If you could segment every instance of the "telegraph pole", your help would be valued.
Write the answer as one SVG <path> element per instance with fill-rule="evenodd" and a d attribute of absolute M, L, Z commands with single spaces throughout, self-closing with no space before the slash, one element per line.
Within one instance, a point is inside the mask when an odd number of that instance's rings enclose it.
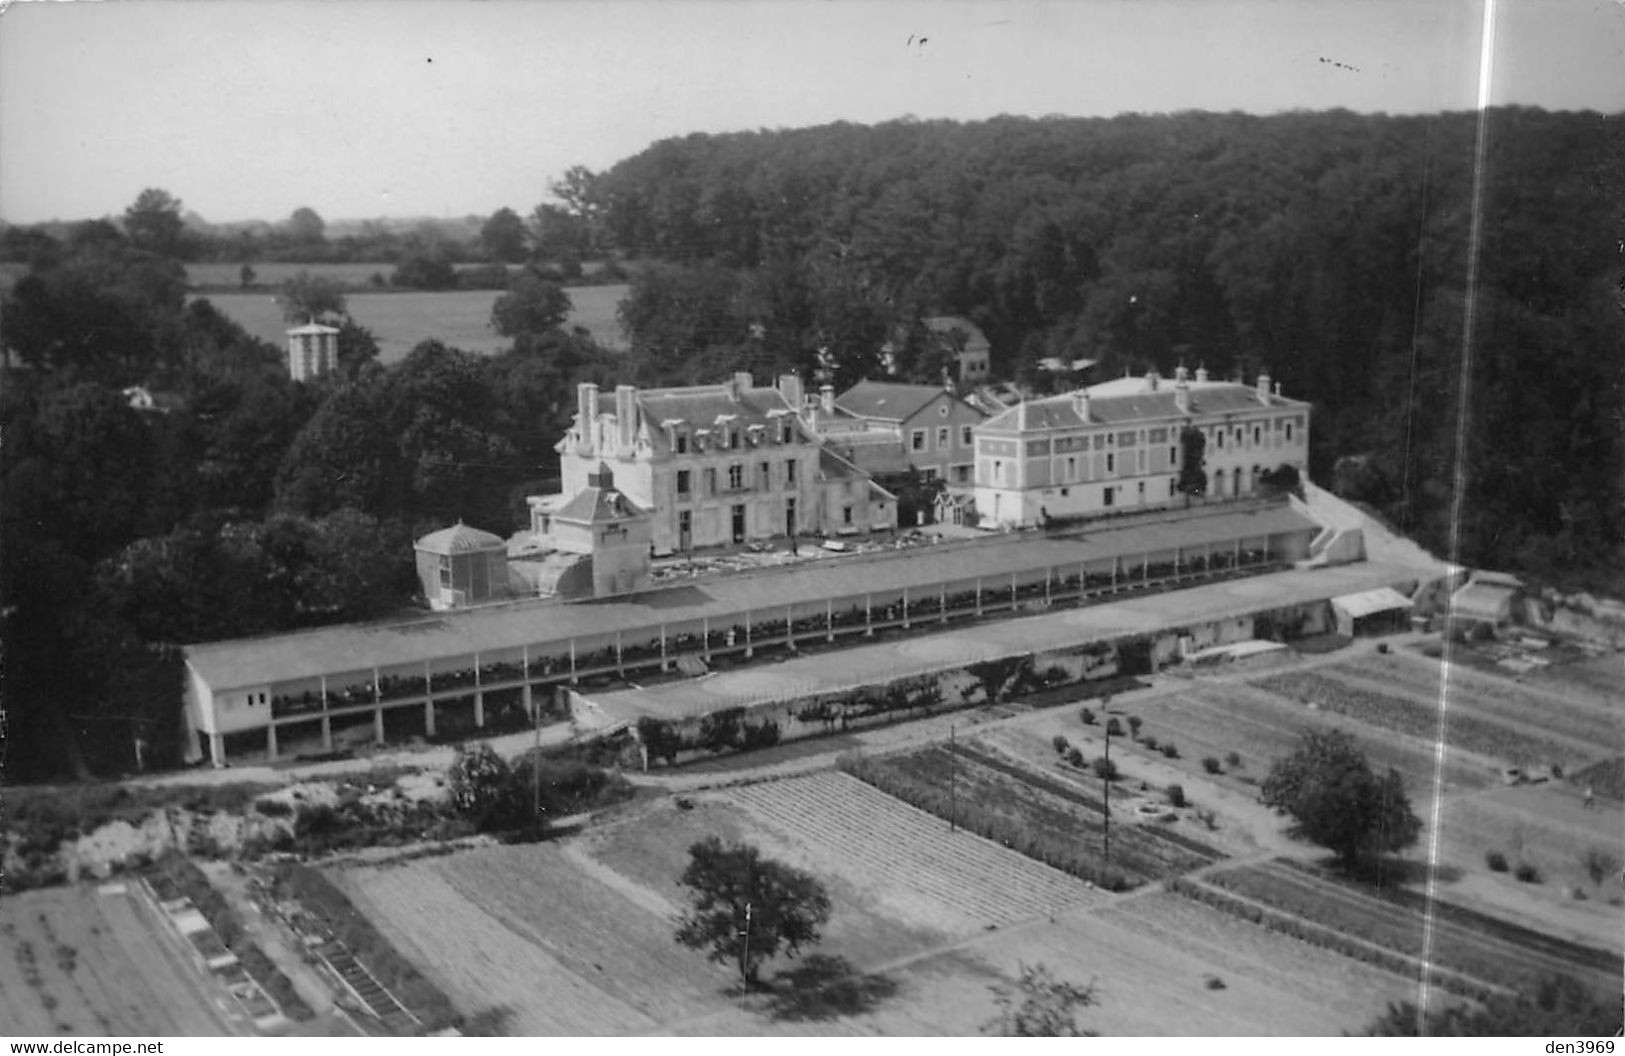
<path fill-rule="evenodd" d="M 950 833 L 956 832 L 956 780 L 955 723 L 950 723 L 950 750 L 949 754 L 950 772 Z"/>
<path fill-rule="evenodd" d="M 1110 760 L 1110 717 L 1107 715 L 1107 723 L 1105 727 L 1105 755 L 1106 765 L 1103 772 L 1104 798 L 1104 866 L 1102 874 L 1102 879 L 1109 870 L 1110 856 L 1110 825 L 1111 821 L 1110 806 L 1111 773 Z"/>
<path fill-rule="evenodd" d="M 748 987 L 749 981 L 749 952 L 750 930 L 752 915 L 752 903 L 748 900 L 745 905 L 744 926 L 742 934 L 743 940 L 741 959 L 741 966 L 742 980 Z"/>

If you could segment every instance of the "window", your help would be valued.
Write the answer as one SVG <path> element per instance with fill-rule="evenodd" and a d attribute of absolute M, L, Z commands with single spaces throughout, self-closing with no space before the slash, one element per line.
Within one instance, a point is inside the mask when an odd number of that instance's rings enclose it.
<path fill-rule="evenodd" d="M 705 492 L 708 496 L 716 494 L 717 488 L 717 480 L 716 469 L 712 467 L 705 468 Z"/>
<path fill-rule="evenodd" d="M 1137 451 L 1137 470 L 1142 473 L 1146 470 L 1146 451 L 1142 448 Z"/>
<path fill-rule="evenodd" d="M 1168 484 L 1168 498 L 1174 498 L 1176 494 L 1176 483 L 1174 479 L 1169 479 Z"/>
<path fill-rule="evenodd" d="M 843 507 L 843 523 L 850 526 L 853 522 L 853 510 L 852 506 L 848 505 Z"/>
<path fill-rule="evenodd" d="M 781 443 L 788 444 L 792 442 L 793 438 L 793 428 L 789 420 L 787 419 L 781 423 Z"/>
<path fill-rule="evenodd" d="M 1221 450 L 1224 448 L 1225 432 L 1221 429 L 1215 431 L 1216 443 L 1216 447 Z"/>
<path fill-rule="evenodd" d="M 738 429 L 730 429 L 728 433 L 728 448 L 731 450 L 738 450 L 740 442 L 740 435 Z"/>
<path fill-rule="evenodd" d="M 1060 489 L 1060 495 L 1063 497 L 1068 497 L 1070 494 L 1070 489 L 1065 487 Z"/>
<path fill-rule="evenodd" d="M 1075 480 L 1077 475 L 1076 466 L 1076 461 L 1075 457 L 1068 457 L 1066 461 L 1066 476 L 1068 480 Z"/>
<path fill-rule="evenodd" d="M 450 588 L 452 585 L 452 573 L 448 563 L 443 557 L 439 570 L 439 583 L 442 588 Z"/>
<path fill-rule="evenodd" d="M 769 462 L 764 461 L 759 463 L 758 468 L 758 485 L 761 490 L 771 490 L 771 468 Z"/>
<path fill-rule="evenodd" d="M 968 465 L 960 465 L 953 467 L 953 475 L 955 483 L 969 483 L 972 479 L 972 466 Z"/>
<path fill-rule="evenodd" d="M 922 429 L 916 429 L 911 431 L 911 450 L 917 452 L 926 450 L 926 430 Z"/>
<path fill-rule="evenodd" d="M 932 466 L 921 467 L 919 471 L 921 480 L 926 482 L 938 480 L 940 474 L 938 467 Z"/>
<path fill-rule="evenodd" d="M 797 482 L 797 462 L 793 459 L 786 462 L 785 466 L 786 470 L 786 482 L 787 486 L 794 486 Z"/>
<path fill-rule="evenodd" d="M 678 454 L 687 454 L 689 447 L 689 443 L 688 436 L 684 433 L 678 432 L 675 437 L 675 452 Z"/>
<path fill-rule="evenodd" d="M 951 442 L 951 431 L 949 427 L 938 427 L 936 437 L 936 444 L 938 450 L 946 451 L 950 446 Z"/>
<path fill-rule="evenodd" d="M 1168 450 L 1168 465 L 1171 467 L 1177 467 L 1178 463 L 1178 451 L 1177 446 L 1170 446 Z"/>
<path fill-rule="evenodd" d="M 1106 470 L 1109 474 L 1115 472 L 1115 454 L 1109 452 L 1106 456 Z"/>
<path fill-rule="evenodd" d="M 1146 485 L 1144 481 L 1140 481 L 1138 484 L 1138 498 L 1140 503 L 1143 504 L 1145 500 L 1146 492 Z"/>
<path fill-rule="evenodd" d="M 1003 464 L 1002 460 L 995 460 L 993 463 L 993 479 L 996 484 L 1003 484 Z"/>
<path fill-rule="evenodd" d="M 743 465 L 738 463 L 728 466 L 728 485 L 730 489 L 736 490 L 743 487 Z"/>
<path fill-rule="evenodd" d="M 1285 440 L 1290 443 L 1293 438 L 1293 425 L 1290 421 L 1285 424 Z"/>
<path fill-rule="evenodd" d="M 1255 424 L 1253 431 L 1253 444 L 1256 446 L 1262 443 L 1261 427 Z"/>
<path fill-rule="evenodd" d="M 676 491 L 679 496 L 689 496 L 691 489 L 691 470 L 678 470 L 676 478 Z"/>
<path fill-rule="evenodd" d="M 962 446 L 970 447 L 973 443 L 973 425 L 962 425 L 960 436 Z"/>
<path fill-rule="evenodd" d="M 1110 507 L 1114 505 L 1114 487 L 1107 487 L 1103 489 L 1103 506 Z"/>

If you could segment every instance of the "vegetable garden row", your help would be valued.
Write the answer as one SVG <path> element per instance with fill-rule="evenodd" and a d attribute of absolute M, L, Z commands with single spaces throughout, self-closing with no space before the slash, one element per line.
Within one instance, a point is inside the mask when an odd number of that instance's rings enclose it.
<path fill-rule="evenodd" d="M 1294 862 L 1280 860 L 1210 873 L 1201 881 L 1175 879 L 1169 889 L 1261 924 L 1403 974 L 1418 973 L 1431 925 L 1431 940 L 1426 949 L 1430 966 L 1439 970 L 1435 982 L 1455 992 L 1478 996 L 1497 989 L 1526 990 L 1535 980 L 1555 974 L 1569 974 L 1600 990 L 1618 989 L 1622 965 L 1618 955 L 1540 934 L 1459 906 L 1427 900 L 1413 892 L 1380 894 L 1359 884 L 1322 875 Z"/>

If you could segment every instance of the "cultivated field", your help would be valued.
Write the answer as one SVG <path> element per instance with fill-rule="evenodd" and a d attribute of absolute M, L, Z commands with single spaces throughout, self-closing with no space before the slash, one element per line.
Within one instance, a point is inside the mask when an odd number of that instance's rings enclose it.
<path fill-rule="evenodd" d="M 1445 902 L 1429 902 L 1422 893 L 1397 887 L 1377 893 L 1368 886 L 1318 873 L 1288 859 L 1213 871 L 1196 881 L 1184 880 L 1177 886 L 1180 894 L 1211 902 L 1272 929 L 1288 931 L 1314 944 L 1329 944 L 1358 959 L 1391 964 L 1397 955 L 1397 970 L 1419 971 L 1423 954 L 1442 971 L 1441 983 L 1448 989 L 1470 995 L 1502 988 L 1525 991 L 1544 976 L 1568 973 L 1603 994 L 1617 993 L 1622 979 L 1619 954 L 1558 939 Z"/>
<path fill-rule="evenodd" d="M 349 312 L 358 324 L 371 330 L 380 344 L 380 360 L 387 364 L 401 360 L 422 340 L 435 339 L 466 351 L 490 355 L 511 344 L 490 326 L 490 310 L 500 293 L 492 291 L 409 292 L 348 293 L 346 300 Z M 626 343 L 614 314 L 627 289 L 625 285 L 573 287 L 567 290 L 573 307 L 567 325 L 584 327 L 603 347 L 622 348 Z M 285 345 L 287 325 L 273 291 L 239 293 L 212 293 L 205 296 L 214 306 L 258 338 L 281 348 Z"/>
<path fill-rule="evenodd" d="M 79 885 L 11 894 L 0 900 L 0 1031 L 11 1035 L 178 1036 L 216 1036 L 234 1032 L 189 965 L 137 909 L 131 894 L 99 892 L 96 887 Z"/>

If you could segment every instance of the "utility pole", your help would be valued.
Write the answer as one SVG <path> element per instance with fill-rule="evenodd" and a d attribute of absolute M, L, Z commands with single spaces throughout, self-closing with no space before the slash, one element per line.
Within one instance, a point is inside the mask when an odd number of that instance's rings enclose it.
<path fill-rule="evenodd" d="M 741 968 L 742 980 L 748 987 L 749 981 L 749 953 L 750 931 L 752 915 L 752 903 L 748 900 L 745 905 L 744 926 L 742 934 L 743 942 L 741 957 Z"/>
<path fill-rule="evenodd" d="M 533 721 L 534 741 L 531 763 L 533 794 L 533 828 L 539 828 L 541 816 L 539 788 L 540 756 L 540 728 L 539 719 L 540 705 L 531 691 L 531 716 Z"/>
<path fill-rule="evenodd" d="M 956 801 L 956 757 L 955 724 L 951 722 L 950 727 L 950 750 L 949 754 L 950 772 L 950 833 L 956 832 L 956 816 L 957 812 Z"/>

